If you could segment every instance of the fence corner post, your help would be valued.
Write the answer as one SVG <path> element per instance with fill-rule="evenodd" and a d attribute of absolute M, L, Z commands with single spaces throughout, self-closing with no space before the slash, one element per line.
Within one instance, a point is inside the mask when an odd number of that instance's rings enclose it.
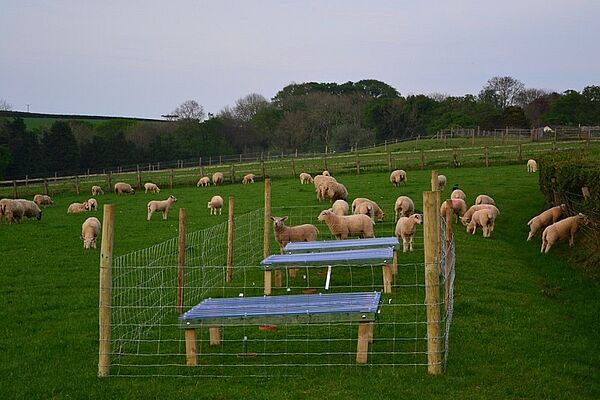
<path fill-rule="evenodd" d="M 111 360 L 110 361 L 111 345 L 111 317 L 112 283 L 113 250 L 114 234 L 114 219 L 115 221 L 114 205 L 109 204 L 105 204 L 103 210 L 104 214 L 103 219 L 100 259 L 100 277 L 99 300 L 99 350 L 98 377 L 109 377 Z"/>

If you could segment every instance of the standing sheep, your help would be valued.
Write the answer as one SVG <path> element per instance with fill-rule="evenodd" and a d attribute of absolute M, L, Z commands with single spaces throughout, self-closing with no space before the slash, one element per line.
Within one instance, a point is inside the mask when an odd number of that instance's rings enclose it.
<path fill-rule="evenodd" d="M 531 159 L 530 158 L 527 162 L 527 172 L 533 173 L 537 172 L 537 163 L 535 160 Z"/>
<path fill-rule="evenodd" d="M 441 216 L 445 218 L 447 213 L 448 209 L 452 209 L 453 213 L 456 217 L 456 221 L 458 221 L 458 218 L 463 216 L 467 212 L 467 208 L 466 204 L 464 200 L 459 198 L 454 199 L 450 199 L 443 202 L 440 208 L 440 212 Z"/>
<path fill-rule="evenodd" d="M 408 216 L 414 213 L 414 209 L 415 209 L 413 200 L 407 196 L 399 196 L 396 201 L 394 206 L 395 216 L 396 221 L 402 216 Z"/>
<path fill-rule="evenodd" d="M 242 180 L 242 184 L 245 184 L 254 183 L 255 174 L 248 174 L 244 176 Z"/>
<path fill-rule="evenodd" d="M 162 212 L 163 220 L 166 220 L 168 216 L 168 213 L 174 202 L 178 201 L 177 200 L 174 195 L 170 195 L 166 200 L 160 201 L 155 200 L 151 201 L 147 204 L 147 210 L 148 212 L 147 217 L 147 221 L 149 221 L 154 213 L 159 211 Z"/>
<path fill-rule="evenodd" d="M 460 189 L 457 188 L 452 191 L 450 198 L 453 199 L 461 199 L 466 202 L 466 196 L 464 192 Z"/>
<path fill-rule="evenodd" d="M 23 216 L 27 217 L 28 219 L 32 218 L 36 218 L 38 221 L 42 219 L 42 212 L 38 205 L 34 202 L 30 200 L 22 199 L 17 199 L 13 201 L 20 203 L 23 210 Z"/>
<path fill-rule="evenodd" d="M 207 176 L 203 176 L 205 177 L 201 177 L 197 183 L 197 187 L 211 186 L 210 185 L 210 178 Z"/>
<path fill-rule="evenodd" d="M 73 203 L 69 205 L 67 212 L 69 214 L 73 214 L 85 212 L 89 211 L 89 205 L 87 201 L 83 203 Z"/>
<path fill-rule="evenodd" d="M 96 248 L 96 243 L 98 234 L 100 233 L 101 225 L 100 221 L 95 217 L 88 217 L 82 225 L 81 239 L 83 240 L 83 248 L 86 249 Z"/>
<path fill-rule="evenodd" d="M 554 223 L 544 229 L 542 236 L 542 240 L 541 253 L 547 253 L 554 244 L 559 240 L 569 240 L 569 246 L 573 248 L 575 235 L 581 226 L 588 224 L 588 217 L 580 212 L 579 214 L 564 219 Z"/>
<path fill-rule="evenodd" d="M 348 238 L 348 236 L 357 236 L 361 238 L 370 238 L 374 237 L 373 227 L 374 223 L 368 216 L 360 214 L 361 215 L 339 216 L 328 210 L 323 210 L 318 217 L 318 220 L 326 222 L 332 234 L 338 239 L 344 240 Z"/>
<path fill-rule="evenodd" d="M 477 211 L 483 209 L 492 209 L 495 214 L 498 215 L 500 214 L 499 210 L 494 205 L 488 204 L 482 204 L 478 205 L 474 205 L 470 207 L 464 215 L 460 218 L 463 225 L 467 226 L 471 219 L 473 214 Z"/>
<path fill-rule="evenodd" d="M 345 200 L 339 199 L 334 202 L 332 206 L 332 211 L 337 215 L 348 215 L 349 211 L 349 206 L 347 202 Z"/>
<path fill-rule="evenodd" d="M 531 240 L 539 230 L 557 222 L 561 217 L 563 213 L 567 211 L 565 203 L 560 205 L 553 207 L 547 210 L 532 218 L 527 224 L 529 226 L 530 230 L 527 241 Z"/>
<path fill-rule="evenodd" d="M 299 176 L 301 184 L 303 185 L 304 184 L 312 183 L 313 181 L 313 179 L 311 175 L 307 173 L 302 172 Z"/>
<path fill-rule="evenodd" d="M 220 172 L 215 172 L 212 176 L 213 185 L 219 185 L 223 183 L 223 174 Z"/>
<path fill-rule="evenodd" d="M 98 204 L 96 200 L 97 199 L 91 198 L 87 200 L 87 203 L 90 211 L 96 211 L 98 207 Z"/>
<path fill-rule="evenodd" d="M 2 219 L 6 219 L 8 223 L 20 223 L 24 213 L 24 210 L 22 204 L 12 199 L 0 199 L 0 216 Z"/>
<path fill-rule="evenodd" d="M 277 217 L 271 216 L 273 223 L 275 238 L 279 245 L 281 254 L 284 254 L 284 247 L 290 242 L 294 242 L 315 241 L 320 231 L 312 224 L 306 224 L 295 226 L 285 226 L 285 222 L 288 218 L 287 216 L 281 217 Z"/>
<path fill-rule="evenodd" d="M 377 203 L 371 200 L 364 198 L 357 198 L 353 203 L 353 214 L 362 214 L 367 215 L 374 221 L 384 221 L 384 214 L 382 210 Z M 357 202 L 359 199 L 362 201 Z"/>
<path fill-rule="evenodd" d="M 223 198 L 220 196 L 216 195 L 211 198 L 210 202 L 208 202 L 208 208 L 210 211 L 210 215 L 217 215 L 217 209 L 219 213 L 219 215 L 221 215 L 222 209 L 224 202 Z"/>
<path fill-rule="evenodd" d="M 413 214 L 408 217 L 403 216 L 398 220 L 396 225 L 395 234 L 398 240 L 402 239 L 403 247 L 403 252 L 409 251 L 413 251 L 413 240 L 416 229 L 416 224 L 422 224 L 422 216 L 419 214 Z"/>
<path fill-rule="evenodd" d="M 342 184 L 337 182 L 330 181 L 325 183 L 322 189 L 322 199 L 329 199 L 335 201 L 339 199 L 346 200 L 348 195 L 346 187 Z"/>
<path fill-rule="evenodd" d="M 476 226 L 481 226 L 483 231 L 483 237 L 486 238 L 492 237 L 490 236 L 494 229 L 495 221 L 497 215 L 492 208 L 484 208 L 477 211 L 473 214 L 471 219 L 466 228 L 467 232 L 474 235 L 476 231 Z"/>
<path fill-rule="evenodd" d="M 318 200 L 321 201 L 324 199 L 324 193 L 326 189 L 326 184 L 329 182 L 336 182 L 338 181 L 334 178 L 329 176 L 320 175 L 318 175 L 313 178 L 313 183 L 315 187 L 315 192 Z"/>
<path fill-rule="evenodd" d="M 445 175 L 438 175 L 438 190 L 443 191 L 444 191 L 447 181 L 447 179 Z"/>
<path fill-rule="evenodd" d="M 33 199 L 33 200 L 38 206 L 45 205 L 54 205 L 54 203 L 50 196 L 46 195 L 38 194 L 36 194 Z"/>
<path fill-rule="evenodd" d="M 103 195 L 104 194 L 103 189 L 99 186 L 92 186 L 91 191 L 93 196 Z"/>
<path fill-rule="evenodd" d="M 406 172 L 403 170 L 394 170 L 390 175 L 390 182 L 395 186 L 393 187 L 398 187 L 401 182 L 407 183 L 407 179 Z"/>
<path fill-rule="evenodd" d="M 323 176 L 329 176 L 327 177 L 331 176 L 328 170 L 324 170 L 322 173 Z"/>
<path fill-rule="evenodd" d="M 494 199 L 487 195 L 484 194 L 476 196 L 475 205 L 488 204 L 492 205 L 496 205 Z"/>
<path fill-rule="evenodd" d="M 160 189 L 156 184 L 149 182 L 145 183 L 144 186 L 146 195 L 148 192 L 153 193 L 160 193 Z"/>
<path fill-rule="evenodd" d="M 135 192 L 133 188 L 132 188 L 130 184 L 122 182 L 119 182 L 114 185 L 114 190 L 117 195 L 128 194 L 135 194 Z"/>

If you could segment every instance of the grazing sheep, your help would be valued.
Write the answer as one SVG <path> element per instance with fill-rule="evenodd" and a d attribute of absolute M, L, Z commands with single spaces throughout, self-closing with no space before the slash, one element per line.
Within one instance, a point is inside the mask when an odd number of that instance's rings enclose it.
<path fill-rule="evenodd" d="M 444 191 L 447 181 L 447 179 L 445 175 L 438 175 L 438 188 L 440 191 Z"/>
<path fill-rule="evenodd" d="M 448 209 L 452 209 L 455 216 L 455 220 L 458 221 L 458 218 L 463 216 L 467 212 L 467 208 L 466 204 L 464 200 L 459 198 L 454 199 L 450 199 L 443 202 L 440 208 L 440 212 L 441 216 L 445 218 Z"/>
<path fill-rule="evenodd" d="M 205 177 L 201 177 L 197 183 L 197 187 L 206 186 L 210 186 L 210 178 L 207 176 L 203 176 Z"/>
<path fill-rule="evenodd" d="M 396 222 L 401 216 L 408 216 L 414 213 L 414 209 L 415 209 L 413 200 L 407 196 L 399 196 L 396 201 L 394 206 L 395 214 L 395 218 Z"/>
<path fill-rule="evenodd" d="M 403 170 L 394 170 L 390 175 L 390 182 L 395 186 L 393 187 L 398 187 L 401 182 L 407 183 L 407 179 L 406 172 Z"/>
<path fill-rule="evenodd" d="M 286 226 L 284 222 L 288 219 L 288 216 L 280 217 L 271 216 L 273 223 L 275 238 L 278 243 L 279 243 L 281 254 L 284 254 L 284 247 L 290 242 L 294 242 L 315 241 L 320 231 L 312 224 L 306 224 L 294 226 Z"/>
<path fill-rule="evenodd" d="M 554 244 L 559 240 L 564 240 L 569 239 L 569 246 L 573 248 L 575 235 L 581 226 L 588 224 L 588 217 L 582 213 L 578 213 L 577 215 L 569 217 L 554 223 L 544 229 L 542 236 L 542 240 L 541 253 L 547 253 Z"/>
<path fill-rule="evenodd" d="M 19 202 L 12 199 L 0 199 L 0 216 L 2 219 L 6 219 L 8 223 L 20 223 L 24 213 L 23 205 Z"/>
<path fill-rule="evenodd" d="M 38 194 L 36 194 L 33 199 L 33 200 L 38 206 L 45 205 L 54 205 L 54 203 L 50 196 L 46 195 Z"/>
<path fill-rule="evenodd" d="M 325 221 L 333 235 L 338 239 L 346 239 L 350 236 L 357 236 L 361 238 L 370 238 L 374 237 L 374 232 L 373 227 L 374 223 L 368 216 L 360 214 L 360 215 L 339 216 L 335 214 L 330 210 L 323 210 L 318 217 L 318 221 Z"/>
<path fill-rule="evenodd" d="M 335 201 L 339 199 L 346 200 L 348 195 L 346 187 L 342 184 L 337 182 L 330 181 L 325 183 L 322 187 L 322 199 L 329 199 Z"/>
<path fill-rule="evenodd" d="M 530 158 L 527 162 L 527 172 L 529 172 L 533 173 L 537 172 L 537 163 L 535 160 L 531 159 Z"/>
<path fill-rule="evenodd" d="M 96 211 L 98 207 L 98 204 L 96 200 L 97 199 L 91 198 L 87 200 L 88 206 L 90 211 L 94 210 L 95 211 Z"/>
<path fill-rule="evenodd" d="M 403 216 L 398 220 L 396 225 L 395 234 L 398 240 L 402 239 L 403 247 L 403 252 L 409 251 L 413 251 L 413 240 L 416 229 L 416 224 L 422 224 L 422 216 L 419 214 L 413 214 L 408 217 Z"/>
<path fill-rule="evenodd" d="M 156 184 L 149 182 L 148 182 L 144 184 L 145 192 L 146 193 L 150 192 L 151 193 L 160 193 L 160 189 Z"/>
<path fill-rule="evenodd" d="M 476 196 L 475 205 L 488 204 L 492 205 L 496 205 L 494 199 L 487 195 L 484 194 Z"/>
<path fill-rule="evenodd" d="M 96 248 L 96 243 L 98 234 L 100 233 L 101 225 L 100 221 L 95 217 L 88 217 L 82 225 L 81 239 L 83 240 L 83 248 L 86 249 Z"/>
<path fill-rule="evenodd" d="M 87 201 L 83 203 L 73 203 L 69 205 L 67 212 L 69 214 L 73 214 L 85 212 L 89 211 L 89 205 Z"/>
<path fill-rule="evenodd" d="M 453 199 L 461 199 L 466 202 L 466 196 L 464 192 L 460 189 L 454 189 L 451 194 L 450 198 Z"/>
<path fill-rule="evenodd" d="M 468 233 L 475 234 L 477 226 L 481 226 L 483 231 L 483 237 L 487 238 L 491 237 L 491 234 L 494 229 L 495 221 L 497 214 L 493 209 L 489 208 L 484 208 L 474 212 L 470 221 L 468 224 L 466 229 Z"/>
<path fill-rule="evenodd" d="M 212 176 L 213 185 L 219 185 L 223 183 L 223 174 L 220 172 L 215 172 Z"/>
<path fill-rule="evenodd" d="M 312 183 L 313 181 L 313 179 L 311 175 L 307 173 L 302 172 L 299 176 L 301 184 L 305 184 Z"/>
<path fill-rule="evenodd" d="M 244 176 L 242 180 L 242 184 L 245 184 L 254 183 L 255 174 L 248 174 Z"/>
<path fill-rule="evenodd" d="M 331 176 L 328 170 L 324 170 L 322 173 L 323 176 L 329 176 L 327 177 Z"/>
<path fill-rule="evenodd" d="M 128 184 L 123 182 L 119 182 L 114 185 L 114 190 L 117 195 L 126 194 L 134 194 L 135 192 L 133 188 Z"/>
<path fill-rule="evenodd" d="M 332 211 L 337 215 L 348 215 L 349 211 L 349 206 L 347 202 L 345 200 L 339 199 L 334 202 L 332 206 Z"/>
<path fill-rule="evenodd" d="M 543 133 L 552 133 L 553 131 L 551 127 L 547 126 L 546 125 L 543 129 Z"/>
<path fill-rule="evenodd" d="M 92 186 L 91 192 L 92 190 L 92 196 L 104 195 L 103 189 L 99 186 Z"/>
<path fill-rule="evenodd" d="M 329 182 L 336 182 L 338 181 L 334 178 L 329 176 L 320 175 L 316 175 L 313 180 L 313 183 L 315 187 L 315 192 L 318 200 L 321 201 L 324 199 L 324 192 L 326 188 L 326 184 Z"/>
<path fill-rule="evenodd" d="M 538 230 L 539 230 L 557 222 L 561 217 L 563 213 L 567 211 L 565 203 L 560 205 L 553 207 L 547 210 L 532 218 L 527 224 L 529 226 L 530 230 L 527 241 L 531 240 L 536 234 Z"/>
<path fill-rule="evenodd" d="M 488 204 L 481 204 L 479 205 L 475 205 L 470 207 L 464 215 L 460 218 L 463 225 L 467 226 L 471 219 L 473 214 L 477 211 L 483 209 L 491 209 L 498 215 L 500 214 L 499 210 L 494 205 Z"/>
<path fill-rule="evenodd" d="M 220 196 L 216 195 L 211 198 L 210 202 L 208 202 L 208 208 L 210 211 L 210 215 L 217 215 L 217 209 L 219 213 L 219 215 L 221 215 L 222 209 L 224 202 L 223 198 Z"/>
<path fill-rule="evenodd" d="M 32 218 L 36 218 L 38 220 L 42 220 L 42 212 L 38 205 L 34 202 L 30 200 L 22 199 L 16 199 L 13 201 L 20 203 L 23 210 L 23 216 L 28 218 L 28 219 Z"/>
<path fill-rule="evenodd" d="M 154 213 L 159 211 L 162 212 L 163 220 L 167 220 L 168 213 L 174 202 L 178 200 L 171 194 L 166 200 L 160 201 L 155 200 L 148 202 L 147 207 L 148 214 L 147 215 L 147 220 L 149 221 Z"/>
<path fill-rule="evenodd" d="M 377 221 L 384 221 L 384 214 L 378 204 L 371 200 L 366 198 L 357 198 L 353 203 L 353 215 L 361 214 L 368 215 L 372 220 Z"/>

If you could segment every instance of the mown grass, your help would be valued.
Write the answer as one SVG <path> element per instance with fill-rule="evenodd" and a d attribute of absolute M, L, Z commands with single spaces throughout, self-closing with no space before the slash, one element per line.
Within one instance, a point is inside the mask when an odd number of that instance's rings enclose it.
<path fill-rule="evenodd" d="M 455 225 L 457 249 L 454 323 L 451 329 L 449 363 L 443 376 L 428 376 L 425 369 L 405 367 L 387 368 L 375 367 L 317 368 L 292 378 L 255 379 L 251 378 L 97 378 L 98 326 L 98 276 L 99 250 L 84 252 L 79 238 L 81 222 L 89 215 L 65 215 L 68 204 L 88 197 L 67 194 L 55 197 L 56 206 L 47 208 L 42 221 L 27 221 L 19 225 L 0 225 L 3 273 L 0 279 L 0 375 L 0 397 L 5 398 L 270 398 L 490 398 L 600 398 L 600 344 L 597 333 L 600 322 L 600 287 L 566 264 L 565 255 L 571 250 L 563 242 L 544 257 L 539 254 L 539 239 L 526 243 L 528 220 L 545 206 L 537 185 L 537 175 L 525 173 L 525 166 L 498 166 L 487 168 L 464 168 L 441 170 L 448 178 L 447 197 L 453 184 L 458 184 L 467 194 L 471 203 L 478 193 L 487 193 L 497 200 L 501 213 L 491 240 L 467 235 L 460 225 Z M 209 217 L 205 202 L 214 194 L 236 197 L 236 214 L 262 207 L 263 184 L 227 185 L 221 187 L 164 189 L 160 195 L 137 195 L 124 197 L 108 194 L 98 199 L 116 205 L 115 257 L 177 236 L 176 208 L 167 221 L 145 221 L 145 204 L 151 198 L 165 198 L 171 192 L 179 198 L 175 206 L 187 208 L 189 232 L 226 221 L 226 215 Z M 421 192 L 429 189 L 429 171 L 409 170 L 409 184 L 396 189 L 389 184 L 387 173 L 337 176 L 348 188 L 351 198 L 365 196 L 379 201 L 389 219 L 396 196 L 409 194 L 421 210 Z M 301 186 L 295 178 L 273 180 L 273 207 L 287 205 L 318 205 L 311 186 Z"/>

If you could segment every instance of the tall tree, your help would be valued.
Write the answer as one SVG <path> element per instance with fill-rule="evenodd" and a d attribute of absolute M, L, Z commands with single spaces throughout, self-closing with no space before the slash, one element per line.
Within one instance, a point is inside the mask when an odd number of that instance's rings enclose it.
<path fill-rule="evenodd" d="M 4 99 L 0 98 L 0 111 L 11 111 L 13 106 Z"/>
<path fill-rule="evenodd" d="M 176 115 L 178 120 L 194 120 L 200 122 L 205 118 L 205 113 L 204 109 L 197 101 L 193 100 L 187 100 L 175 109 L 171 114 Z"/>
<path fill-rule="evenodd" d="M 79 163 L 79 149 L 75 138 L 68 123 L 64 121 L 55 121 L 52 125 L 43 135 L 41 144 L 47 171 L 50 173 L 56 172 L 71 173 L 78 169 Z"/>
<path fill-rule="evenodd" d="M 497 108 L 502 109 L 508 106 L 514 105 L 519 95 L 525 88 L 524 84 L 520 81 L 509 76 L 502 77 L 494 77 L 488 80 L 486 85 L 481 90 L 479 95 L 480 101 L 487 102 L 494 104 Z"/>

